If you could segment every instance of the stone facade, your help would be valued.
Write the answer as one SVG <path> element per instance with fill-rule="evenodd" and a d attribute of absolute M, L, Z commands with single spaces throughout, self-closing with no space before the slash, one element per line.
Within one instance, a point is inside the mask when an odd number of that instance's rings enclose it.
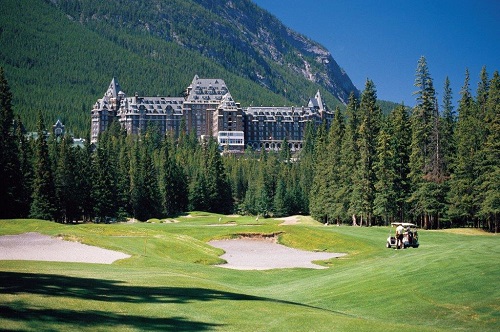
<path fill-rule="evenodd" d="M 112 120 L 118 120 L 123 128 L 130 134 L 139 134 L 144 133 L 148 126 L 154 124 L 162 134 L 172 132 L 178 137 L 183 120 L 188 134 L 194 132 L 198 138 L 210 136 L 216 137 L 221 147 L 228 151 L 237 152 L 243 151 L 245 146 L 249 146 L 255 149 L 261 148 L 279 150 L 285 137 L 292 151 L 299 150 L 302 146 L 303 136 L 306 123 L 312 121 L 316 126 L 325 121 L 329 127 L 334 115 L 324 105 L 319 92 L 309 102 L 307 106 L 297 107 L 249 107 L 243 110 L 238 102 L 234 101 L 223 79 L 201 79 L 196 75 L 186 91 L 185 97 L 142 97 L 138 96 L 128 97 L 121 89 L 116 78 L 113 78 L 104 96 L 95 103 L 91 113 L 92 120 L 91 131 L 91 142 L 96 143 L 100 133 L 106 130 Z"/>

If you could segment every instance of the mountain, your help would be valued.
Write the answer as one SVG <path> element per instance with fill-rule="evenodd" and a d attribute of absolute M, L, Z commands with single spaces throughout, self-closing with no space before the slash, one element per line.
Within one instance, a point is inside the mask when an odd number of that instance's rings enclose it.
<path fill-rule="evenodd" d="M 138 92 L 147 95 L 180 95 L 195 75 L 224 78 L 234 97 L 244 105 L 258 104 L 279 105 L 288 104 L 303 105 L 319 88 L 330 108 L 346 102 L 350 92 L 360 93 L 324 47 L 285 26 L 275 17 L 248 0 L 107 0 L 37 0 L 27 1 L 1 0 L 0 25 L 0 66 L 4 67 L 15 98 L 14 105 L 30 129 L 34 127 L 36 110 L 43 109 L 49 124 L 59 118 L 77 134 L 87 134 L 90 122 L 88 113 L 96 99 L 102 96 L 111 78 L 116 76 L 127 94 Z"/>

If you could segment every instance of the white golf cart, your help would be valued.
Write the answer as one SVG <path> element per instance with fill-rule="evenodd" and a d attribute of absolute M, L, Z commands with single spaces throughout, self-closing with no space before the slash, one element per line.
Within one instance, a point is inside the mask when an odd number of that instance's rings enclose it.
<path fill-rule="evenodd" d="M 417 248 L 419 247 L 418 234 L 416 225 L 412 223 L 396 222 L 391 224 L 391 229 L 396 227 L 394 233 L 390 229 L 386 245 L 387 248 L 392 248 L 401 249 L 410 247 Z M 398 228 L 402 235 L 402 242 L 398 245 L 397 238 L 397 233 Z"/>

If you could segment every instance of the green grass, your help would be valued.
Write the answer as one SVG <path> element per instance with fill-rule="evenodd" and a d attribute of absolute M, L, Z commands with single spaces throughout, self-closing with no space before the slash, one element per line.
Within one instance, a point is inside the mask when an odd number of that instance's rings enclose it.
<path fill-rule="evenodd" d="M 192 331 L 214 330 L 235 331 L 288 331 L 299 330 L 322 331 L 383 331 L 406 330 L 431 331 L 500 331 L 500 240 L 498 236 L 470 230 L 434 231 L 420 231 L 421 248 L 395 251 L 384 247 L 389 228 L 381 227 L 364 228 L 325 226 L 303 216 L 299 225 L 280 226 L 280 220 L 233 216 L 224 216 L 195 212 L 187 216 L 177 217 L 175 222 L 64 225 L 38 220 L 0 220 L 0 235 L 36 231 L 128 253 L 132 258 L 116 262 L 112 265 L 21 261 L 0 261 L 0 327 L 9 330 L 73 330 L 106 331 L 111 329 L 151 331 L 161 330 Z M 210 239 L 229 238 L 242 232 L 261 233 L 281 232 L 280 243 L 298 248 L 349 253 L 345 257 L 320 263 L 331 268 L 323 270 L 299 269 L 280 269 L 264 271 L 237 271 L 211 266 L 221 262 L 222 251 L 206 244 Z M 220 219 L 221 227 L 213 227 Z"/>

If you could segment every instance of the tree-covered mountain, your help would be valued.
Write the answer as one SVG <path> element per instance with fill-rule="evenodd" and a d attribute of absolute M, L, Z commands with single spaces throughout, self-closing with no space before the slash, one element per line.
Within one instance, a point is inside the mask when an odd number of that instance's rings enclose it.
<path fill-rule="evenodd" d="M 93 103 L 101 97 L 112 76 L 118 77 L 127 94 L 139 93 L 146 95 L 180 95 L 196 73 L 201 77 L 222 77 L 229 86 L 234 97 L 244 105 L 259 104 L 279 105 L 288 104 L 303 105 L 319 88 L 330 107 L 346 102 L 350 91 L 358 92 L 347 75 L 337 64 L 330 53 L 325 48 L 283 25 L 278 19 L 248 0 L 169 0 L 165 1 L 153 0 L 126 1 L 122 0 L 99 1 L 95 0 L 38 0 L 28 1 L 0 0 L 0 65 L 4 68 L 14 96 L 14 109 L 20 113 L 29 130 L 34 130 L 38 111 L 42 110 L 49 124 L 59 118 L 77 135 L 85 135 L 90 127 L 89 112 Z"/>

